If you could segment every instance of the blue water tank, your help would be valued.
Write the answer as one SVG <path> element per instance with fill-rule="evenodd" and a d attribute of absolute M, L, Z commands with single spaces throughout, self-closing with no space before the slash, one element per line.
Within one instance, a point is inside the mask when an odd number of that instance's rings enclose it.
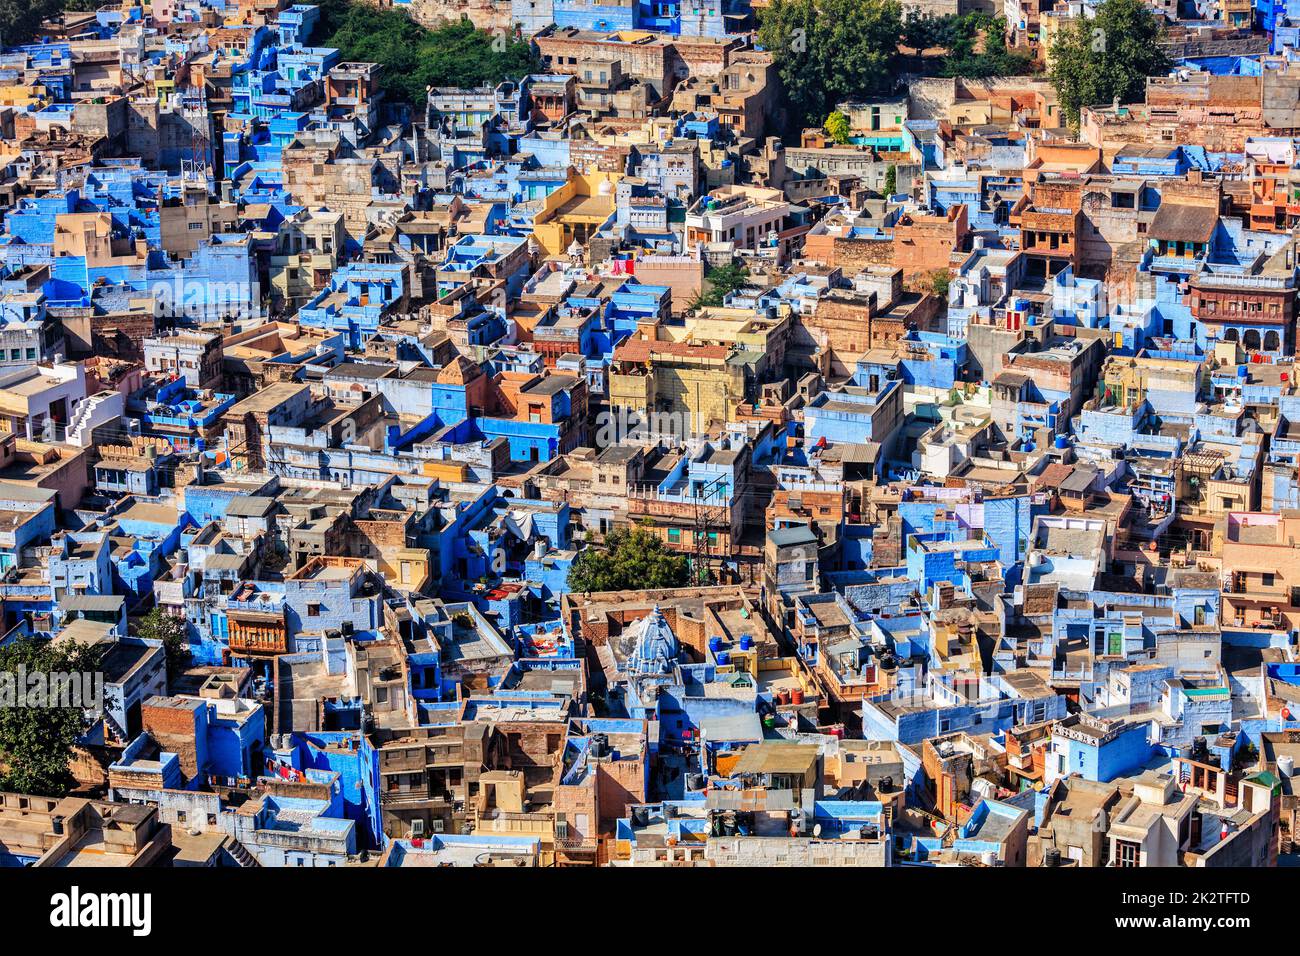
<path fill-rule="evenodd" d="M 1238 367 L 1237 374 L 1238 379 L 1244 379 L 1248 378 L 1248 369 L 1245 365 Z"/>
<path fill-rule="evenodd" d="M 717 654 L 717 665 L 728 665 L 730 662 L 730 652 L 724 651 Z"/>
<path fill-rule="evenodd" d="M 1066 449 L 1071 445 L 1068 437 L 1064 435 L 1059 435 L 1056 437 L 1055 444 L 1056 448 L 1061 449 Z"/>
<path fill-rule="evenodd" d="M 742 635 L 740 642 L 740 646 L 741 650 L 750 650 L 753 646 L 753 638 L 749 635 Z"/>
<path fill-rule="evenodd" d="M 708 639 L 708 646 L 710 651 L 716 654 L 722 648 L 722 637 L 715 636 Z"/>

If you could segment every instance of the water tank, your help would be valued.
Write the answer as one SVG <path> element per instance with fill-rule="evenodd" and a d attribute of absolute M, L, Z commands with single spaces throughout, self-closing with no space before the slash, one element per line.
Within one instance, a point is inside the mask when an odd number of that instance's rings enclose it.
<path fill-rule="evenodd" d="M 717 654 L 717 664 L 724 666 L 730 664 L 730 653 L 726 651 L 723 651 Z"/>
<path fill-rule="evenodd" d="M 1248 368 L 1244 365 L 1237 368 L 1237 377 L 1240 379 L 1244 379 L 1248 378 Z"/>
<path fill-rule="evenodd" d="M 1046 850 L 1044 857 L 1044 867 L 1060 867 L 1061 857 L 1059 849 L 1054 848 L 1050 848 Z"/>
<path fill-rule="evenodd" d="M 1281 777 L 1290 778 L 1294 775 L 1294 758 L 1290 755 L 1279 755 L 1276 762 L 1278 771 Z"/>
<path fill-rule="evenodd" d="M 804 703 L 804 692 L 800 689 L 794 689 L 791 695 L 791 702 L 795 705 L 800 705 Z"/>
<path fill-rule="evenodd" d="M 984 851 L 981 855 L 981 861 L 984 865 L 990 867 L 996 865 L 997 856 L 994 851 Z"/>
<path fill-rule="evenodd" d="M 1070 443 L 1069 438 L 1064 435 L 1058 435 L 1055 440 L 1055 447 L 1059 449 L 1065 449 L 1069 447 Z"/>
<path fill-rule="evenodd" d="M 740 643 L 740 650 L 750 650 L 753 646 L 753 640 L 752 636 L 746 634 L 741 636 Z"/>
<path fill-rule="evenodd" d="M 723 641 L 721 637 L 714 636 L 709 638 L 708 645 L 709 651 L 715 654 L 722 648 Z"/>

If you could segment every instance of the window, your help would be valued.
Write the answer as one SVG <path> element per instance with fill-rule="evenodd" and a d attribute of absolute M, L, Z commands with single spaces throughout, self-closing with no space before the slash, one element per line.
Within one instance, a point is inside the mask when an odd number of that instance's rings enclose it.
<path fill-rule="evenodd" d="M 317 603 L 309 603 L 307 607 L 307 613 L 308 617 L 319 617 L 321 614 L 322 606 Z"/>
<path fill-rule="evenodd" d="M 1275 584 L 1275 574 L 1271 572 L 1266 572 L 1261 575 L 1262 580 L 1261 583 L 1264 588 L 1272 588 Z"/>
<path fill-rule="evenodd" d="M 1140 844 L 1116 839 L 1117 858 L 1116 865 L 1120 867 L 1138 867 L 1140 858 Z"/>

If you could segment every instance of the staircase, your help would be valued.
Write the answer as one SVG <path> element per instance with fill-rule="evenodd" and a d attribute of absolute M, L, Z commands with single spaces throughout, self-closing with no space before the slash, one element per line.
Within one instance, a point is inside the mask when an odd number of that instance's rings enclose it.
<path fill-rule="evenodd" d="M 67 427 L 65 441 L 69 444 L 84 448 L 91 444 L 90 424 L 94 411 L 106 402 L 120 394 L 114 391 L 106 390 L 87 397 L 77 405 L 73 416 Z"/>
<path fill-rule="evenodd" d="M 227 852 L 240 868 L 257 868 L 261 865 L 249 850 L 238 840 L 232 837 L 226 843 Z"/>
<path fill-rule="evenodd" d="M 102 714 L 105 743 L 124 745 L 129 742 L 131 738 L 108 710 L 104 710 Z"/>

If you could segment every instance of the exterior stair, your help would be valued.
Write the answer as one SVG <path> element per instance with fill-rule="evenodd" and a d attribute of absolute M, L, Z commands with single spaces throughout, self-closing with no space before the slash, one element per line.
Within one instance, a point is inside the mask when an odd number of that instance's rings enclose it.
<path fill-rule="evenodd" d="M 257 868 L 261 865 L 253 854 L 238 840 L 231 837 L 226 844 L 226 850 L 240 868 Z"/>

